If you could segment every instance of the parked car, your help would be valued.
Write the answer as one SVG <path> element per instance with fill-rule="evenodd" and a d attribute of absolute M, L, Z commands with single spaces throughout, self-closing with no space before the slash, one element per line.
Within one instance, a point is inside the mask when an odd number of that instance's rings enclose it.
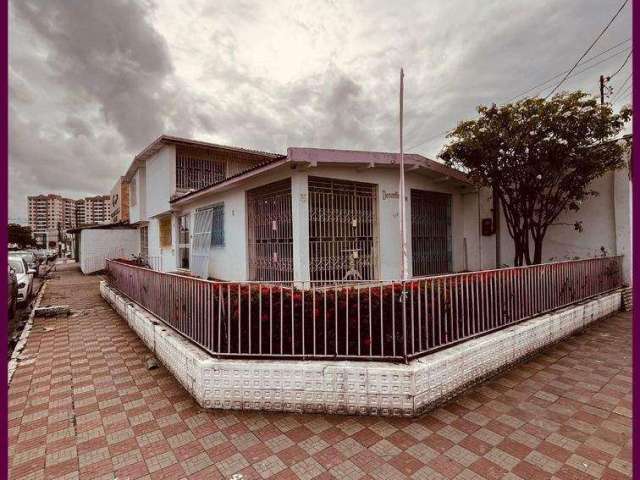
<path fill-rule="evenodd" d="M 36 257 L 37 259 L 41 264 L 46 262 L 48 259 L 46 250 L 40 249 L 34 249 L 32 251 Z"/>
<path fill-rule="evenodd" d="M 33 279 L 35 274 L 35 270 L 31 269 L 23 257 L 12 254 L 9 255 L 9 264 L 16 274 L 17 282 L 18 294 L 17 296 L 18 304 L 23 304 L 27 302 L 31 296 L 33 289 Z"/>
<path fill-rule="evenodd" d="M 14 317 L 16 311 L 18 300 L 18 283 L 15 271 L 8 264 L 8 311 L 10 319 Z"/>
<path fill-rule="evenodd" d="M 34 274 L 37 276 L 38 271 L 40 262 L 38 260 L 36 256 L 33 252 L 24 250 L 14 251 L 10 253 L 10 255 L 22 257 L 26 262 L 29 268 L 34 270 Z"/>

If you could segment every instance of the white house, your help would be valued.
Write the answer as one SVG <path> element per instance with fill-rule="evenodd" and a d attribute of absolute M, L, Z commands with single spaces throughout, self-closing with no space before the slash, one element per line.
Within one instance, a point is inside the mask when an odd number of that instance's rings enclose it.
<path fill-rule="evenodd" d="M 401 277 L 401 247 L 399 223 L 399 155 L 392 153 L 289 147 L 286 156 L 166 136 L 160 137 L 136 156 L 125 176 L 130 183 L 130 222 L 139 228 L 141 251 L 153 268 L 164 271 L 183 271 L 205 278 L 236 281 L 336 281 L 354 279 L 396 280 Z M 490 192 L 476 189 L 463 173 L 416 154 L 406 154 L 405 159 L 408 268 L 411 276 L 485 269 L 512 263 L 513 244 L 505 228 L 493 228 L 504 224 L 494 212 Z M 610 173 L 595 183 L 605 194 L 588 201 L 592 215 L 585 215 L 583 235 L 566 226 L 553 227 L 545 244 L 545 260 L 595 256 L 603 245 L 609 255 L 629 252 L 629 184 L 622 171 Z M 557 223 L 575 222 L 570 217 Z"/>

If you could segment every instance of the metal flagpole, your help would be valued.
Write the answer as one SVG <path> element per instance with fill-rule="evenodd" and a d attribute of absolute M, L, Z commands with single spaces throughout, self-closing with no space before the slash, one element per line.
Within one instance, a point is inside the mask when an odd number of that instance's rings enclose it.
<path fill-rule="evenodd" d="M 400 83 L 399 114 L 400 154 L 400 173 L 399 196 L 399 209 L 400 223 L 401 245 L 401 280 L 407 280 L 408 276 L 407 248 L 406 241 L 406 229 L 405 206 L 405 174 L 404 165 L 403 142 L 403 105 L 404 73 L 401 67 L 400 74 Z"/>

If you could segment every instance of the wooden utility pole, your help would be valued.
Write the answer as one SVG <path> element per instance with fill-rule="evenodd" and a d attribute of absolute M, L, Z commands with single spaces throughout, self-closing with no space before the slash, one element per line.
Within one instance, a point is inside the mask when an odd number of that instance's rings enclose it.
<path fill-rule="evenodd" d="M 399 197 L 400 235 L 401 233 L 401 278 L 404 282 L 408 277 L 408 266 L 407 257 L 406 234 L 405 201 L 405 176 L 404 165 L 403 142 L 403 107 L 404 73 L 401 67 L 400 74 L 400 86 L 399 109 L 399 127 L 400 159 L 400 174 Z"/>
<path fill-rule="evenodd" d="M 600 75 L 600 80 L 599 78 L 600 86 L 600 93 L 601 105 L 604 105 L 604 93 L 605 81 L 605 77 L 602 75 Z"/>

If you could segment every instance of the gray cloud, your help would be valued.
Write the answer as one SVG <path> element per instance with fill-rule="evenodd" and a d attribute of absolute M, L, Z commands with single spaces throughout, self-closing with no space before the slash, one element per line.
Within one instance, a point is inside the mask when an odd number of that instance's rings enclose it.
<path fill-rule="evenodd" d="M 397 150 L 398 76 L 400 66 L 405 66 L 405 146 L 434 157 L 444 141 L 442 132 L 474 114 L 476 105 L 502 101 L 566 69 L 575 61 L 619 6 L 618 0 L 520 1 L 516 0 L 429 2 L 305 2 L 292 0 L 254 1 L 159 0 L 155 2 L 126 0 L 12 0 L 10 7 L 10 216 L 24 216 L 27 194 L 52 191 L 78 196 L 107 192 L 138 150 L 163 132 L 279 152 L 293 145 L 384 150 Z M 596 92 L 598 75 L 610 73 L 622 63 L 623 54 L 565 83 L 567 89 L 580 88 Z M 631 36 L 631 19 L 628 7 L 591 53 L 602 51 Z M 618 89 L 630 70 L 628 65 L 616 78 L 613 87 Z"/>

